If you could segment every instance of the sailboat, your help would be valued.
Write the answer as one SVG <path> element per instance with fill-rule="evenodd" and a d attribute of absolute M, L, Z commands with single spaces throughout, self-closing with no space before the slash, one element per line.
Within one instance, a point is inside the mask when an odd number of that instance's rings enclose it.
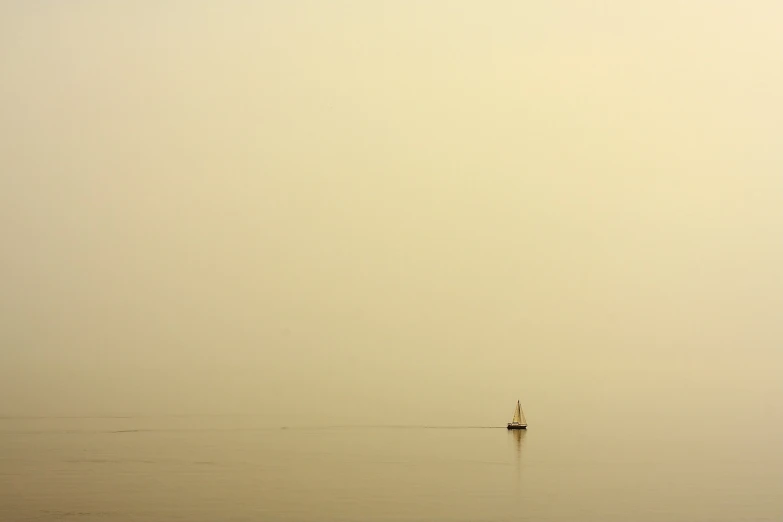
<path fill-rule="evenodd" d="M 514 429 L 527 429 L 527 423 L 524 415 L 522 411 L 520 402 L 518 400 L 512 421 L 507 425 L 507 429 L 511 430 Z"/>

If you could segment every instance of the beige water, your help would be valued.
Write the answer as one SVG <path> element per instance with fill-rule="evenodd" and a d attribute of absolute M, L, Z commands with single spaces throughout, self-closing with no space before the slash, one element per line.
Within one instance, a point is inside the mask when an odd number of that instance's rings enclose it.
<path fill-rule="evenodd" d="M 783 454 L 777 433 L 765 424 L 743 428 L 728 426 L 613 426 L 612 431 L 589 423 L 567 427 L 554 423 L 532 424 L 528 432 L 510 432 L 503 428 L 367 427 L 269 427 L 258 417 L 153 417 L 102 419 L 0 419 L 0 521 L 36 520 L 133 521 L 427 521 L 682 521 L 695 522 L 780 521 L 783 517 Z"/>

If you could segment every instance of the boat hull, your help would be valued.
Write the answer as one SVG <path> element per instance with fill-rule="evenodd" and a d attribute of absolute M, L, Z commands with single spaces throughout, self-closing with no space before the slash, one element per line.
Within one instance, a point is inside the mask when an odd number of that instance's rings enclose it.
<path fill-rule="evenodd" d="M 507 427 L 508 430 L 522 430 L 527 429 L 527 425 L 512 424 L 508 424 Z"/>

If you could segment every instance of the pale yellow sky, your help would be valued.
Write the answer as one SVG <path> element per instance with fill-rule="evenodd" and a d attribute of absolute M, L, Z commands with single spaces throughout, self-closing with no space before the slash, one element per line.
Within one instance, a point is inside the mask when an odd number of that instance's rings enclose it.
<path fill-rule="evenodd" d="M 0 398 L 0 415 L 260 413 L 272 423 L 295 424 L 304 414 L 318 422 L 504 423 L 519 396 L 530 418 L 567 418 L 578 410 L 665 414 L 675 403 L 692 412 L 781 418 L 783 320 L 783 4 L 776 2 L 693 1 L 405 2 L 96 2 L 4 2 L 0 8 Z"/>

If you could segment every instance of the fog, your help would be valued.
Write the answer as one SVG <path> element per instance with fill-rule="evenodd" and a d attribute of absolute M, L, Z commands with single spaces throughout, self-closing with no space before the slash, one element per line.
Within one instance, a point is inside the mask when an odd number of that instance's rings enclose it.
<path fill-rule="evenodd" d="M 779 2 L 676 1 L 314 2 L 96 2 L 3 2 L 0 10 L 0 416 L 150 415 L 253 415 L 271 425 L 366 424 L 498 425 L 509 420 L 519 397 L 530 423 L 610 418 L 643 423 L 652 416 L 673 423 L 738 421 L 781 424 L 783 349 L 783 8 Z"/>

